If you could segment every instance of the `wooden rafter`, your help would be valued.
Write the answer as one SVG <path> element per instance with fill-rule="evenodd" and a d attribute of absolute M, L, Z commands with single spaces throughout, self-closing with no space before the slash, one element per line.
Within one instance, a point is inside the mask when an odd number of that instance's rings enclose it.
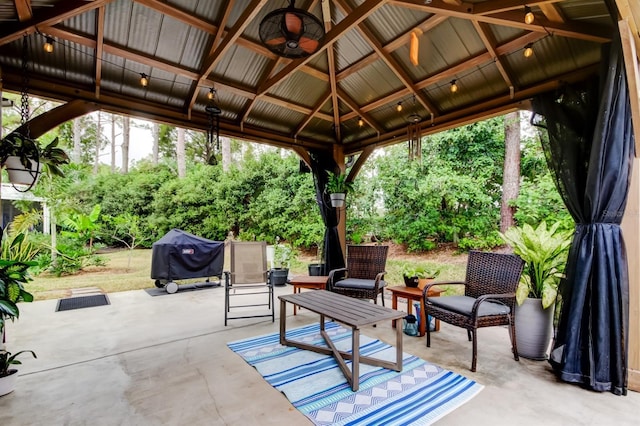
<path fill-rule="evenodd" d="M 335 60 L 334 48 L 333 43 L 326 48 L 327 56 L 327 63 L 329 71 L 329 78 L 333 117 L 334 137 L 337 142 L 341 142 L 341 136 L 340 115 L 339 102 L 337 94 L 336 65 Z M 322 9 L 325 33 L 329 32 L 332 29 L 330 8 L 328 2 L 323 2 Z M 308 123 L 311 117 L 304 121 Z"/>
<path fill-rule="evenodd" d="M 511 76 L 506 63 L 503 57 L 497 53 L 495 47 L 497 43 L 487 23 L 483 23 L 473 20 L 473 24 L 480 38 L 490 54 L 495 61 L 496 66 L 501 75 L 510 89 L 515 91 L 514 80 Z"/>
<path fill-rule="evenodd" d="M 426 5 L 423 0 L 392 0 L 392 4 L 403 7 L 462 19 L 473 19 L 490 24 L 516 28 L 523 30 L 544 33 L 551 33 L 559 36 L 601 43 L 609 42 L 610 38 L 610 29 L 593 24 L 587 25 L 575 22 L 563 23 L 552 22 L 545 19 L 537 19 L 531 24 L 526 24 L 523 19 L 522 12 L 512 9 L 497 13 L 493 10 L 489 11 L 484 10 L 480 13 L 473 11 L 485 3 L 471 4 L 466 2 L 461 6 L 453 6 L 434 1 Z"/>
<path fill-rule="evenodd" d="M 378 55 L 385 63 L 402 83 L 406 87 L 410 90 L 415 97 L 430 114 L 437 115 L 439 114 L 438 110 L 422 91 L 416 89 L 411 78 L 398 62 L 387 52 L 383 48 L 380 42 L 369 28 L 364 22 L 360 22 L 357 27 L 366 40 Z M 337 4 L 343 9 L 346 14 L 351 13 L 351 8 L 342 0 L 336 0 Z"/>
<path fill-rule="evenodd" d="M 0 46 L 18 40 L 26 34 L 31 34 L 37 31 L 37 27 L 53 26 L 63 21 L 105 5 L 115 0 L 96 0 L 89 2 L 82 0 L 68 0 L 60 3 L 54 8 L 46 9 L 41 13 L 34 15 L 32 19 L 27 22 L 18 24 L 4 23 L 0 32 Z"/>
<path fill-rule="evenodd" d="M 314 54 L 308 56 L 308 57 L 295 60 L 285 67 L 257 90 L 259 94 L 266 92 L 285 79 L 294 72 L 324 51 L 325 47 L 330 45 L 341 36 L 356 26 L 379 8 L 387 3 L 390 0 L 365 0 L 360 6 L 331 29 L 326 35 L 323 43 Z"/>
<path fill-rule="evenodd" d="M 96 36 L 95 59 L 95 95 L 97 99 L 100 97 L 100 92 L 102 69 L 102 64 L 104 41 L 104 28 L 105 6 L 98 7 L 98 12 L 96 15 Z"/>
<path fill-rule="evenodd" d="M 320 110 L 324 105 L 330 98 L 332 95 L 331 89 L 324 94 L 313 108 L 310 114 L 309 113 L 303 122 L 298 125 L 294 132 L 294 137 L 297 137 L 302 130 L 306 127 L 315 115 L 319 113 Z"/>
<path fill-rule="evenodd" d="M 199 91 L 199 84 L 204 81 L 223 57 L 226 52 L 232 47 L 234 42 L 238 39 L 244 30 L 255 17 L 268 0 L 253 0 L 245 9 L 242 14 L 237 20 L 235 25 L 226 35 L 223 40 L 207 58 L 204 65 L 200 71 L 200 76 L 192 90 L 188 107 L 189 116 L 197 98 Z"/>
<path fill-rule="evenodd" d="M 547 19 L 552 22 L 559 23 L 563 23 L 567 21 L 561 9 L 555 4 L 551 3 L 552 4 L 538 4 L 541 10 Z"/>
<path fill-rule="evenodd" d="M 33 15 L 32 16 L 31 0 L 14 0 L 14 2 L 19 21 L 23 22 L 27 21 L 31 19 Z"/>
<path fill-rule="evenodd" d="M 416 28 L 426 33 L 448 19 L 446 16 L 432 15 L 420 24 L 397 37 L 382 47 L 385 52 L 390 53 L 401 47 L 409 42 L 411 32 Z M 380 59 L 378 53 L 374 51 L 350 66 L 340 71 L 336 76 L 337 82 L 359 71 L 369 65 Z"/>
<path fill-rule="evenodd" d="M 367 113 L 360 108 L 343 90 L 338 87 L 337 90 L 337 94 L 340 99 L 351 108 L 354 113 L 355 113 L 378 132 L 378 134 L 383 133 L 384 129 Z"/>

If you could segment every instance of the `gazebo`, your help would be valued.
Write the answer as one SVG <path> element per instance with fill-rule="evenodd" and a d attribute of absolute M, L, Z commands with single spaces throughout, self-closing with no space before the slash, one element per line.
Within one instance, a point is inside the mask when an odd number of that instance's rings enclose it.
<path fill-rule="evenodd" d="M 540 96 L 591 80 L 604 60 L 602 47 L 614 42 L 627 69 L 623 96 L 629 96 L 635 134 L 640 135 L 640 114 L 638 61 L 640 49 L 640 6 L 632 0 L 555 1 L 463 0 L 233 0 L 212 2 L 201 0 L 48 0 L 42 1 L 16 0 L 0 7 L 0 90 L 19 92 L 28 89 L 29 94 L 61 101 L 63 105 L 28 122 L 33 138 L 69 120 L 97 109 L 292 149 L 311 167 L 317 179 L 320 197 L 327 171 L 345 170 L 346 159 L 353 160 L 348 179 L 353 180 L 375 148 L 407 141 L 419 144 L 422 136 L 494 116 L 534 107 Z M 630 262 L 628 281 L 624 272 L 614 280 L 622 291 L 618 302 L 620 335 L 611 337 L 621 348 L 620 364 L 626 378 L 611 386 L 623 394 L 627 387 L 640 391 L 640 262 Z M 630 189 L 623 194 L 622 208 L 626 207 L 622 228 L 627 236 L 626 257 L 636 260 L 640 255 L 640 177 L 635 159 Z M 344 244 L 344 228 L 337 227 L 339 211 L 324 211 L 331 245 Z"/>

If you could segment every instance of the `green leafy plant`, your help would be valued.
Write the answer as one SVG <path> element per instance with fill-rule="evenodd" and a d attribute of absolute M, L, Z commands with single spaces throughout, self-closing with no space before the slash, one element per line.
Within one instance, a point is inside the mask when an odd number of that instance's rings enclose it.
<path fill-rule="evenodd" d="M 31 280 L 29 273 L 29 268 L 37 263 L 27 259 L 25 251 L 20 249 L 24 241 L 24 234 L 19 234 L 11 239 L 3 235 L 2 242 L 2 257 L 0 260 L 0 336 L 4 328 L 5 319 L 13 320 L 21 316 L 17 303 L 21 301 L 28 302 L 33 302 L 33 295 L 24 289 L 24 285 Z M 10 256 L 15 253 L 18 258 L 5 257 L 5 255 Z"/>
<path fill-rule="evenodd" d="M 326 185 L 326 191 L 331 194 L 332 193 L 347 193 L 353 191 L 354 187 L 352 182 L 348 182 L 346 174 L 340 173 L 336 174 L 329 171 L 328 174 L 328 181 Z"/>
<path fill-rule="evenodd" d="M 274 246 L 274 265 L 278 268 L 288 268 L 290 265 L 292 260 L 295 260 L 296 254 L 292 246 L 287 244 L 281 244 L 279 237 L 276 237 L 276 243 Z"/>
<path fill-rule="evenodd" d="M 513 248 L 514 253 L 520 256 L 525 262 L 525 268 L 516 294 L 517 302 L 521 305 L 527 297 L 534 298 L 541 298 L 543 308 L 547 308 L 555 303 L 557 294 L 558 283 L 563 276 L 569 249 L 571 244 L 572 231 L 566 230 L 559 230 L 559 222 L 548 228 L 546 222 L 541 221 L 535 229 L 530 224 L 525 224 L 521 227 L 512 227 L 500 236 Z"/>
<path fill-rule="evenodd" d="M 405 263 L 402 268 L 402 273 L 404 277 L 409 278 L 416 278 L 420 279 L 431 278 L 436 278 L 440 273 L 440 269 L 436 268 L 431 268 L 411 262 L 409 263 Z"/>
<path fill-rule="evenodd" d="M 22 363 L 16 358 L 20 355 L 24 353 L 31 353 L 34 358 L 38 358 L 37 357 L 34 351 L 28 350 L 24 350 L 16 353 L 12 355 L 11 353 L 3 349 L 0 349 L 0 377 L 9 376 L 9 370 L 12 365 L 21 365 Z"/>
<path fill-rule="evenodd" d="M 0 141 L 0 164 L 3 166 L 9 156 L 18 156 L 22 165 L 27 168 L 31 168 L 32 161 L 39 161 L 48 169 L 49 174 L 60 176 L 65 176 L 60 167 L 60 165 L 69 163 L 69 158 L 65 151 L 58 146 L 59 140 L 60 139 L 56 138 L 42 149 L 37 140 L 28 137 L 18 132 L 14 131 Z"/>

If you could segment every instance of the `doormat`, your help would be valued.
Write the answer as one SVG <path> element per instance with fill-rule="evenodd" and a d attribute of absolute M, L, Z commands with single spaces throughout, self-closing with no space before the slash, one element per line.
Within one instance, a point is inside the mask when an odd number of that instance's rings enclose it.
<path fill-rule="evenodd" d="M 58 303 L 56 308 L 56 312 L 61 311 L 65 311 L 84 308 L 107 305 L 111 304 L 106 294 L 99 294 L 95 295 L 67 298 L 58 300 Z"/>

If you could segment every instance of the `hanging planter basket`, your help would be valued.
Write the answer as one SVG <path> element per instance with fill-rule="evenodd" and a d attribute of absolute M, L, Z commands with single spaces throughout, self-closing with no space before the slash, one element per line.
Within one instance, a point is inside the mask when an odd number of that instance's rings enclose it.
<path fill-rule="evenodd" d="M 15 185 L 24 185 L 32 187 L 36 184 L 38 179 L 42 172 L 42 164 L 32 159 L 30 169 L 24 166 L 21 162 L 20 157 L 16 156 L 9 156 L 5 162 L 5 166 L 7 170 L 10 182 Z"/>
<path fill-rule="evenodd" d="M 346 193 L 331 193 L 330 196 L 331 203 L 332 207 L 343 207 L 345 203 Z"/>

